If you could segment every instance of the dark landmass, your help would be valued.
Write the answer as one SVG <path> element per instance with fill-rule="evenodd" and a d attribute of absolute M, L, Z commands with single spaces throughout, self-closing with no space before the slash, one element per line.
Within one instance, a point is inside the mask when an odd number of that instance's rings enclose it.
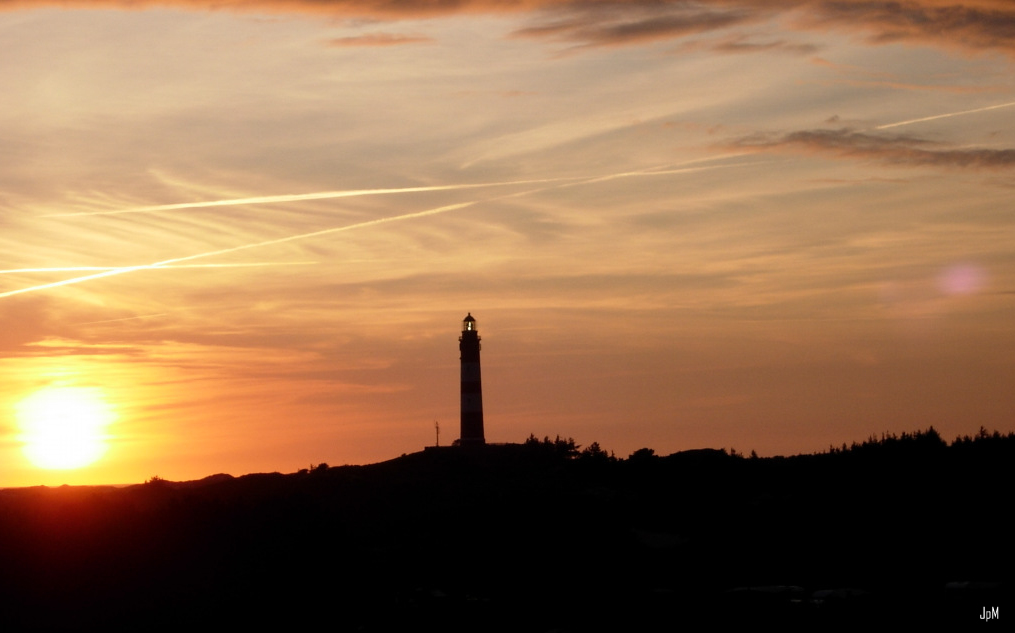
<path fill-rule="evenodd" d="M 884 619 L 906 624 L 977 625 L 984 609 L 1011 614 L 1013 546 L 1011 481 L 1015 435 L 981 434 L 948 444 L 931 431 L 885 437 L 815 455 L 760 459 L 714 450 L 688 451 L 662 457 L 645 448 L 620 461 L 594 444 L 582 451 L 570 440 L 529 440 L 526 444 L 428 450 L 370 466 L 317 467 L 293 474 L 216 475 L 196 482 L 153 481 L 130 487 L 46 487 L 0 490 L 0 626 L 4 631 L 247 629 L 506 631 L 651 631 L 718 623 L 861 624 Z"/>

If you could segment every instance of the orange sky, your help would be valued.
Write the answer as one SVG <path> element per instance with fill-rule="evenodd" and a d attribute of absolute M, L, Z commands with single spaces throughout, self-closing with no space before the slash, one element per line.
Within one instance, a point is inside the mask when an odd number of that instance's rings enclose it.
<path fill-rule="evenodd" d="M 818 451 L 878 434 L 936 427 L 947 440 L 980 428 L 1015 431 L 1015 219 L 1015 37 L 1015 9 L 1008 2 L 916 0 L 887 9 L 881 2 L 604 2 L 432 3 L 251 2 L 234 12 L 221 3 L 179 0 L 122 11 L 118 2 L 0 2 L 0 140 L 0 316 L 0 486 L 140 482 L 154 475 L 174 479 L 379 461 L 432 444 L 434 419 L 447 443 L 458 433 L 458 336 L 461 319 L 471 310 L 482 338 L 486 432 L 489 442 L 558 434 L 627 454 L 646 445 L 662 454 L 698 447 L 732 447 L 765 455 Z M 47 385 L 98 388 L 117 413 L 104 458 L 80 470 L 46 471 L 26 461 L 16 405 Z"/>

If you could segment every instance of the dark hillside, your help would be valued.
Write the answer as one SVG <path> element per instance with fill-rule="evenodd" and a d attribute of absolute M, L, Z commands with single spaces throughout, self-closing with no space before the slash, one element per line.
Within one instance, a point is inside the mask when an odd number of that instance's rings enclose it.
<path fill-rule="evenodd" d="M 127 488 L 77 487 L 0 490 L 0 600 L 5 630 L 164 630 L 210 626 L 390 630 L 430 624 L 444 630 L 649 630 L 664 622 L 667 629 L 721 612 L 723 619 L 770 619 L 807 623 L 899 617 L 912 621 L 974 622 L 984 607 L 1010 606 L 1012 555 L 1009 485 L 1015 438 L 985 434 L 948 446 L 931 432 L 877 440 L 820 455 L 758 459 L 705 450 L 658 457 L 646 449 L 624 460 L 562 442 L 431 450 L 368 466 L 322 467 L 294 474 L 221 475 L 183 484 L 159 480 Z"/>

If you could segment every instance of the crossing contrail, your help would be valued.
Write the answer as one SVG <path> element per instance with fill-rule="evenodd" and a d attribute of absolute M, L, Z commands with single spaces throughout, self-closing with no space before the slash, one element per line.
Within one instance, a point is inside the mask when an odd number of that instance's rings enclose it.
<path fill-rule="evenodd" d="M 159 268 L 172 270 L 186 268 L 232 268 L 278 266 L 309 265 L 319 263 L 314 261 L 306 261 L 302 262 L 265 262 L 243 263 L 197 264 L 189 264 L 160 266 Z M 122 268 L 133 268 L 127 267 L 105 266 L 101 267 L 95 266 L 78 266 L 76 267 L 63 267 L 29 268 L 0 270 L 0 275 L 7 274 L 16 274 L 62 272 L 112 271 Z"/>
<path fill-rule="evenodd" d="M 449 205 L 412 213 L 366 221 L 354 224 L 258 242 L 251 243 L 143 265 L 113 268 L 92 274 L 0 293 L 0 298 L 36 291 L 54 288 L 140 271 L 171 267 L 176 264 L 193 260 L 236 252 L 243 250 L 304 239 L 375 225 L 442 213 L 470 206 L 481 202 L 481 199 L 467 202 Z"/>
<path fill-rule="evenodd" d="M 584 177 L 578 178 L 574 177 L 519 181 L 510 184 L 535 183 L 545 183 L 546 186 L 484 199 L 479 199 L 393 216 L 376 219 L 268 240 L 255 242 L 142 265 L 118 267 L 105 269 L 86 267 L 68 269 L 77 271 L 98 270 L 95 273 L 0 293 L 0 299 L 16 295 L 70 285 L 139 271 L 194 266 L 181 264 L 199 259 L 238 252 L 244 250 L 317 237 L 362 228 L 450 212 L 483 203 L 529 195 L 550 189 L 588 184 L 619 178 L 687 173 L 753 164 L 745 163 L 691 167 L 680 166 L 704 161 L 697 160 L 677 165 L 662 166 L 640 171 L 626 172 L 590 178 Z M 235 201 L 218 201 L 223 203 L 242 204 Z M 577 180 L 563 184 L 549 184 Z M 462 187 L 453 185 L 446 188 Z M 25 272 L 31 269 L 20 269 Z M 262 200 L 250 198 L 246 200 Z M 311 196 L 318 194 L 303 194 Z M 723 156 L 715 159 L 727 158 Z"/>
<path fill-rule="evenodd" d="M 524 180 L 485 183 L 374 189 L 365 189 L 251 197 L 199 202 L 144 206 L 102 211 L 49 214 L 38 217 L 57 218 L 158 212 L 259 204 L 294 202 L 377 195 L 458 190 L 504 186 L 558 182 L 568 180 L 580 180 L 582 177 L 563 177 L 561 178 Z"/>
<path fill-rule="evenodd" d="M 50 283 L 0 293 L 0 298 L 4 298 L 20 294 L 79 283 L 86 281 L 103 278 L 136 271 L 154 268 L 159 266 L 155 264 L 139 266 L 116 268 L 93 274 Z"/>
<path fill-rule="evenodd" d="M 969 110 L 943 114 L 926 117 L 904 121 L 878 126 L 874 128 L 879 130 L 922 122 L 974 113 L 1015 106 L 1015 102 L 1006 103 Z"/>
<path fill-rule="evenodd" d="M 581 181 L 581 184 L 626 177 L 660 175 L 684 172 L 685 168 L 668 171 L 655 171 L 645 170 L 609 175 L 592 179 L 582 176 L 564 177 L 481 183 L 392 188 L 363 189 L 249 197 L 197 202 L 143 206 L 101 211 L 50 214 L 38 216 L 44 218 L 61 218 L 173 211 L 259 204 L 280 203 L 379 195 L 461 190 L 502 186 L 555 183 L 570 181 Z M 736 155 L 725 155 L 689 161 L 683 165 L 729 158 Z"/>

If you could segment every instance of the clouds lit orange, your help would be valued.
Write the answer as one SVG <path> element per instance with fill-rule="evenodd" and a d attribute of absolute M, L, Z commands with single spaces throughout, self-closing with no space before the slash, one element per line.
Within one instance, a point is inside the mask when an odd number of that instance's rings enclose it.
<path fill-rule="evenodd" d="M 723 447 L 765 455 L 817 451 L 874 435 L 935 427 L 946 440 L 984 428 L 1011 431 L 1015 219 L 1015 83 L 1011 3 L 997 0 L 827 3 L 708 0 L 696 3 L 563 0 L 439 3 L 154 0 L 143 4 L 110 2 L 0 2 L 1 139 L 0 192 L 0 486 L 141 482 L 153 476 L 174 479 L 380 461 L 433 443 L 434 419 L 450 430 L 458 419 L 459 321 L 469 311 L 482 321 L 485 434 L 490 443 L 561 434 L 626 455 L 645 446 L 661 454 L 698 447 Z"/>

